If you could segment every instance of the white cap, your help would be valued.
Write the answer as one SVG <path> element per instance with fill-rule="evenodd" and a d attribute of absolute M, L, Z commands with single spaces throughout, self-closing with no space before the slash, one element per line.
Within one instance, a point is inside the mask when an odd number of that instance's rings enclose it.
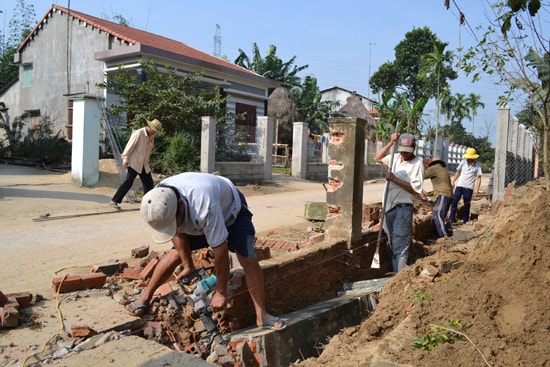
<path fill-rule="evenodd" d="M 175 193 L 171 188 L 165 187 L 157 187 L 145 194 L 142 199 L 140 212 L 143 219 L 151 228 L 151 234 L 152 238 L 155 243 L 164 243 L 169 241 L 175 236 L 177 229 L 176 217 L 178 201 Z"/>

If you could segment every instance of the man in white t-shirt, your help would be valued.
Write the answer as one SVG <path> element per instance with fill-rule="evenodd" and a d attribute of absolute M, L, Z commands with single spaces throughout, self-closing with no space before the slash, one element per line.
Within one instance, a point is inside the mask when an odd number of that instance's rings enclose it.
<path fill-rule="evenodd" d="M 422 160 L 415 155 L 416 139 L 412 134 L 403 134 L 393 133 L 389 143 L 376 153 L 374 158 L 376 162 L 383 164 L 390 168 L 386 176 L 387 193 L 385 202 L 382 203 L 384 210 L 384 229 L 389 239 L 389 244 L 392 255 L 393 272 L 398 272 L 407 264 L 409 249 L 412 240 L 413 202 L 415 196 L 422 193 L 424 177 L 424 166 Z M 390 150 L 396 141 L 398 141 L 397 152 L 393 157 L 393 163 Z"/>
<path fill-rule="evenodd" d="M 258 327 L 279 330 L 285 329 L 286 324 L 282 319 L 267 312 L 265 301 L 265 290 L 263 272 L 255 253 L 255 229 L 252 222 L 252 214 L 249 210 L 244 196 L 228 178 L 206 173 L 186 172 L 165 179 L 143 197 L 140 210 L 141 216 L 150 228 L 154 242 L 159 243 L 172 242 L 173 248 L 158 263 L 146 288 L 138 299 L 127 305 L 126 310 L 134 316 L 143 316 L 153 296 L 153 292 L 171 276 L 178 265 L 183 265 L 177 280 L 190 275 L 196 270 L 191 257 L 191 251 L 211 247 L 213 251 L 216 276 L 216 288 L 209 306 L 215 311 L 223 309 L 226 305 L 228 296 L 227 289 L 230 274 L 229 251 L 234 252 L 245 273 L 246 282 L 256 313 L 256 320 Z"/>
<path fill-rule="evenodd" d="M 456 212 L 458 204 L 461 198 L 463 199 L 463 225 L 469 221 L 470 215 L 471 200 L 478 196 L 481 182 L 482 170 L 478 160 L 479 156 L 474 148 L 468 148 L 457 168 L 456 172 L 451 181 L 454 188 L 454 194 L 448 219 L 449 224 L 456 222 Z"/>

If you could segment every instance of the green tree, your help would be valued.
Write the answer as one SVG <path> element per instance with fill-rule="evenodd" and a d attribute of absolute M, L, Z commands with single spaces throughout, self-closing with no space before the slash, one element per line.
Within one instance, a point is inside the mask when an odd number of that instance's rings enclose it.
<path fill-rule="evenodd" d="M 338 107 L 339 103 L 334 101 L 321 101 L 322 96 L 319 88 L 317 84 L 317 79 L 311 76 L 306 76 L 300 86 L 292 88 L 291 93 L 298 105 L 298 112 L 303 120 L 303 121 L 307 122 L 311 132 L 317 134 L 321 134 L 328 131 L 328 119 L 333 115 L 333 111 Z"/>
<path fill-rule="evenodd" d="M 386 62 L 373 74 L 369 81 L 369 85 L 374 93 L 391 91 L 395 90 L 405 94 L 406 98 L 414 105 L 423 98 L 428 100 L 436 95 L 438 77 L 434 72 L 427 76 L 421 71 L 422 65 L 422 56 L 434 52 L 434 42 L 438 40 L 435 34 L 427 27 L 421 28 L 413 28 L 413 30 L 405 34 L 405 39 L 400 42 L 395 48 L 395 60 L 392 62 Z M 457 79 L 457 74 L 450 65 L 442 64 L 439 75 L 440 87 L 443 88 L 447 85 L 447 81 Z"/>
<path fill-rule="evenodd" d="M 123 69 L 107 74 L 106 81 L 97 86 L 110 90 L 119 96 L 119 101 L 108 109 L 114 121 L 125 122 L 133 128 L 138 128 L 143 126 L 146 120 L 157 118 L 163 123 L 164 134 L 159 135 L 171 138 L 177 135 L 177 141 L 192 144 L 193 150 L 181 146 L 182 151 L 200 152 L 201 116 L 215 116 L 218 122 L 232 117 L 226 115 L 225 107 L 226 98 L 219 95 L 216 88 L 198 88 L 201 73 L 189 74 L 180 77 L 173 67 L 166 66 L 161 69 L 154 63 L 141 63 L 142 74 L 145 75 L 145 81 L 139 81 L 137 73 Z M 174 150 L 174 146 L 168 141 L 164 144 L 160 143 L 155 145 L 155 153 L 151 158 L 152 162 L 156 160 L 162 168 L 163 155 L 167 149 L 171 157 L 180 157 Z M 231 139 L 216 138 L 218 143 L 217 149 L 222 150 L 226 148 L 222 144 L 231 144 Z M 188 161 L 195 162 L 194 157 L 188 157 Z M 219 134 L 227 132 L 223 128 Z"/>
<path fill-rule="evenodd" d="M 542 126 L 538 131 L 542 142 L 542 165 L 548 188 L 550 188 L 550 170 L 548 150 L 549 146 L 550 78 L 550 48 L 547 37 L 547 23 L 544 17 L 548 12 L 539 12 L 543 3 L 539 0 L 510 0 L 506 2 L 493 1 L 491 9 L 493 13 L 489 16 L 489 25 L 484 29 L 484 33 L 477 44 L 469 48 L 462 58 L 461 68 L 470 76 L 474 82 L 481 79 L 482 74 L 492 76 L 497 83 L 508 86 L 508 90 L 499 99 L 497 103 L 501 105 L 519 98 L 528 98 L 533 108 L 539 116 Z"/>
<path fill-rule="evenodd" d="M 435 140 L 434 147 L 434 156 L 437 156 L 439 128 L 440 124 L 440 103 L 442 84 L 446 84 L 446 80 L 442 80 L 442 74 L 443 68 L 452 66 L 453 54 L 451 51 L 445 51 L 445 49 L 448 44 L 435 39 L 433 42 L 433 51 L 425 54 L 421 56 L 421 67 L 420 71 L 426 79 L 435 76 L 436 82 L 436 90 L 435 94 L 436 112 Z"/>
<path fill-rule="evenodd" d="M 2 42 L 1 46 L 0 71 L 0 90 L 18 78 L 18 67 L 13 64 L 14 55 L 19 45 L 28 35 L 36 24 L 34 7 L 32 4 L 28 4 L 23 0 L 18 0 L 12 17 L 9 22 L 9 35 L 3 34 L 1 38 Z"/>
<path fill-rule="evenodd" d="M 287 87 L 290 91 L 294 87 L 300 86 L 302 80 L 296 75 L 300 72 L 308 68 L 308 65 L 298 66 L 294 65 L 296 59 L 296 55 L 284 63 L 276 54 L 277 48 L 273 45 L 269 46 L 265 57 L 262 56 L 256 43 L 253 43 L 252 50 L 252 59 L 241 49 L 239 49 L 239 54 L 234 63 L 269 79 L 279 81 L 283 87 Z"/>
<path fill-rule="evenodd" d="M 475 135 L 475 117 L 477 116 L 478 108 L 480 107 L 484 109 L 485 105 L 481 100 L 481 96 L 474 93 L 470 93 L 466 99 L 466 104 L 470 111 L 469 115 L 471 116 L 472 126 L 472 135 L 476 136 Z"/>

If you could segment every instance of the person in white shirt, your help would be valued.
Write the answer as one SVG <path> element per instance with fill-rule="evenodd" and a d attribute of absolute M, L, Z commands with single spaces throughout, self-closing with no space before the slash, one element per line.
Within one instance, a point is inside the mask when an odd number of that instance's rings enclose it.
<path fill-rule="evenodd" d="M 457 168 L 456 172 L 451 181 L 454 188 L 454 195 L 449 214 L 448 221 L 449 224 L 453 224 L 457 221 L 456 216 L 457 207 L 460 200 L 463 199 L 462 225 L 468 222 L 470 218 L 471 199 L 478 196 L 481 182 L 482 170 L 478 161 L 479 155 L 474 148 L 468 148 Z"/>
<path fill-rule="evenodd" d="M 150 228 L 153 240 L 157 243 L 172 242 L 173 247 L 158 263 L 147 286 L 138 299 L 127 305 L 126 309 L 131 315 L 142 316 L 148 307 L 155 290 L 169 278 L 180 263 L 182 268 L 176 280 L 189 276 L 196 270 L 191 255 L 193 250 L 210 247 L 214 254 L 215 274 L 217 278 L 215 291 L 209 306 L 215 311 L 223 309 L 226 305 L 228 296 L 227 290 L 230 272 L 229 251 L 234 252 L 245 273 L 246 283 L 255 309 L 257 326 L 273 330 L 283 330 L 287 325 L 282 318 L 268 313 L 265 302 L 265 289 L 263 272 L 255 252 L 255 229 L 252 222 L 252 214 L 249 210 L 244 196 L 228 178 L 207 173 L 185 172 L 165 179 L 143 197 L 140 210 L 141 216 Z"/>
<path fill-rule="evenodd" d="M 397 272 L 407 265 L 409 249 L 412 240 L 413 204 L 414 196 L 422 194 L 424 177 L 424 166 L 422 160 L 414 154 L 416 146 L 416 138 L 411 134 L 403 134 L 393 133 L 389 143 L 376 153 L 374 158 L 376 162 L 380 163 L 390 168 L 386 178 L 387 191 L 386 200 L 383 204 L 384 211 L 384 229 L 389 239 L 389 244 L 392 255 L 392 263 L 393 271 Z M 396 141 L 398 141 L 397 152 L 393 158 L 393 166 L 389 167 L 392 159 L 389 151 Z"/>
<path fill-rule="evenodd" d="M 133 131 L 129 139 L 121 156 L 122 160 L 122 166 L 127 170 L 127 174 L 125 180 L 120 186 L 112 198 L 110 205 L 117 209 L 121 209 L 119 205 L 132 186 L 136 177 L 139 175 L 143 186 L 144 195 L 152 189 L 154 185 L 149 164 L 149 158 L 154 145 L 154 135 L 162 131 L 162 125 L 159 120 L 155 119 L 151 121 L 147 121 L 147 126 L 137 130 Z"/>

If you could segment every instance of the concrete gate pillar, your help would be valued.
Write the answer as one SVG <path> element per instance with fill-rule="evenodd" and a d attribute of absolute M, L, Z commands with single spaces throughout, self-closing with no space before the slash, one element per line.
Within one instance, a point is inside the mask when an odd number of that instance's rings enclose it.
<path fill-rule="evenodd" d="M 361 239 L 362 227 L 362 211 L 364 170 L 365 130 L 366 120 L 353 117 L 338 117 L 329 119 L 330 140 L 328 146 L 328 180 L 327 197 L 328 213 L 326 221 L 326 239 L 346 239 L 349 247 L 355 240 Z"/>
<path fill-rule="evenodd" d="M 306 178 L 307 160 L 307 144 L 308 124 L 304 122 L 293 122 L 293 136 L 292 159 L 291 168 L 292 176 L 304 179 Z"/>
<path fill-rule="evenodd" d="M 71 168 L 71 176 L 73 181 L 85 187 L 93 186 L 99 181 L 99 155 L 100 121 L 100 110 L 96 97 L 91 97 L 85 96 L 73 100 L 73 122 Z"/>
<path fill-rule="evenodd" d="M 211 116 L 203 116 L 202 119 L 201 145 L 200 160 L 200 171 L 204 173 L 210 173 L 214 172 L 215 168 L 215 153 L 216 123 L 216 119 Z"/>
<path fill-rule="evenodd" d="M 264 164 L 264 181 L 268 182 L 272 180 L 272 172 L 273 138 L 274 125 L 275 119 L 271 117 L 263 116 L 259 116 L 257 122 L 258 126 L 256 132 L 256 137 L 258 149 L 258 155 L 261 160 Z"/>

